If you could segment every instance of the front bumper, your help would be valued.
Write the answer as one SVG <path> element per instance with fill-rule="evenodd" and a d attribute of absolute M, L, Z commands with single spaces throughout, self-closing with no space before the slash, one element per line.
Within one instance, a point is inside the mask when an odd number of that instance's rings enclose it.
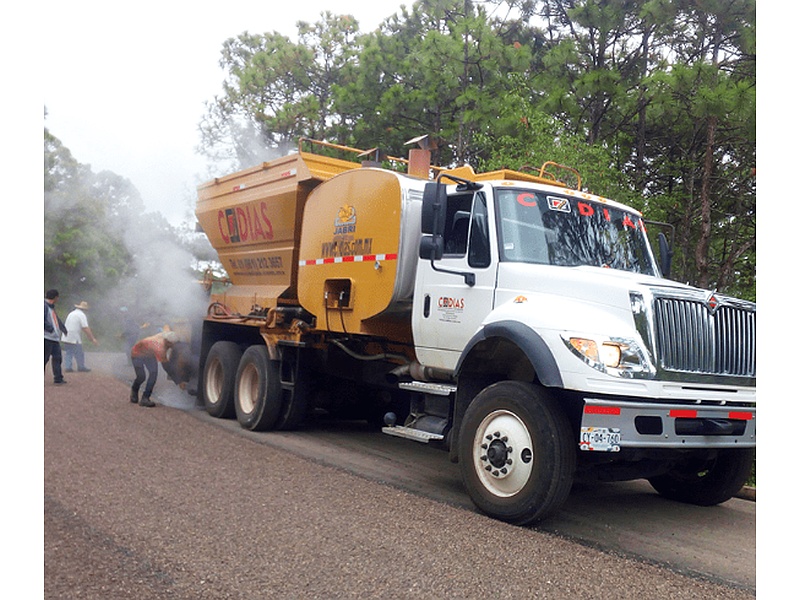
<path fill-rule="evenodd" d="M 708 448 L 748 448 L 756 446 L 756 411 L 754 406 L 679 404 L 646 401 L 585 398 L 581 419 L 580 449 L 586 451 L 616 452 L 624 448 L 652 448 L 675 449 Z"/>

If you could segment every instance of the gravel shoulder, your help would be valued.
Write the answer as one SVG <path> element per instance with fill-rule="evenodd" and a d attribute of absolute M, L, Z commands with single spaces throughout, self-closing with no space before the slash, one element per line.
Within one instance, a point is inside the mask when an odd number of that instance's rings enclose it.
<path fill-rule="evenodd" d="M 490 596 L 525 598 L 753 598 L 754 590 L 736 589 L 678 574 L 663 567 L 593 549 L 545 532 L 509 526 L 464 509 L 411 494 L 230 433 L 194 417 L 185 406 L 167 406 L 167 381 L 161 377 L 155 393 L 160 406 L 150 409 L 129 404 L 126 382 L 97 369 L 90 373 L 72 374 L 67 385 L 55 387 L 46 375 L 44 386 L 44 593 L 46 598 L 401 598 L 424 597 L 479 598 Z"/>

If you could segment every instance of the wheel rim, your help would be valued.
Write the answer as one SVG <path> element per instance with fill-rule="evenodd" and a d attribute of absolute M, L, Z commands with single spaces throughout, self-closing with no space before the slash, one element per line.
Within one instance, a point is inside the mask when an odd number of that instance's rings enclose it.
<path fill-rule="evenodd" d="M 212 404 L 218 404 L 222 391 L 222 381 L 223 375 L 220 361 L 215 360 L 209 364 L 206 372 L 205 391 L 208 402 Z"/>
<path fill-rule="evenodd" d="M 534 463 L 533 446 L 529 431 L 521 419 L 513 413 L 503 410 L 498 410 L 487 415 L 478 427 L 473 443 L 473 463 L 479 478 L 486 490 L 499 497 L 510 497 L 520 492 L 530 479 Z"/>
<path fill-rule="evenodd" d="M 254 364 L 248 363 L 244 368 L 240 376 L 238 401 L 240 409 L 246 414 L 251 414 L 256 408 L 258 401 L 260 382 L 258 371 Z"/>

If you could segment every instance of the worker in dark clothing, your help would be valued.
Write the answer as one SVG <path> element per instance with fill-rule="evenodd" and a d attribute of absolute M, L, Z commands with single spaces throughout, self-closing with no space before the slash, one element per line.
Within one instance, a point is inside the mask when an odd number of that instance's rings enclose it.
<path fill-rule="evenodd" d="M 59 297 L 58 291 L 54 289 L 46 291 L 44 306 L 44 368 L 52 357 L 52 367 L 55 384 L 63 384 L 67 382 L 63 379 L 62 367 L 61 336 L 68 334 L 67 329 L 57 314 L 55 309 L 55 305 Z"/>

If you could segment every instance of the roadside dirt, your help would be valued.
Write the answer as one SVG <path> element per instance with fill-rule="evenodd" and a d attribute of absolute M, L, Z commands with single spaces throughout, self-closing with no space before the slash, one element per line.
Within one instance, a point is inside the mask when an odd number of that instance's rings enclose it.
<path fill-rule="evenodd" d="M 127 383 L 93 365 L 92 373 L 70 374 L 67 385 L 55 387 L 47 376 L 44 385 L 44 590 L 46 598 L 357 598 L 482 597 L 547 598 L 753 598 L 754 590 L 737 589 L 681 574 L 650 563 L 591 548 L 542 531 L 508 526 L 471 511 L 368 480 L 271 445 L 262 444 L 197 418 L 188 406 L 171 406 L 165 378 L 156 387 L 158 407 L 149 409 L 129 404 Z"/>

